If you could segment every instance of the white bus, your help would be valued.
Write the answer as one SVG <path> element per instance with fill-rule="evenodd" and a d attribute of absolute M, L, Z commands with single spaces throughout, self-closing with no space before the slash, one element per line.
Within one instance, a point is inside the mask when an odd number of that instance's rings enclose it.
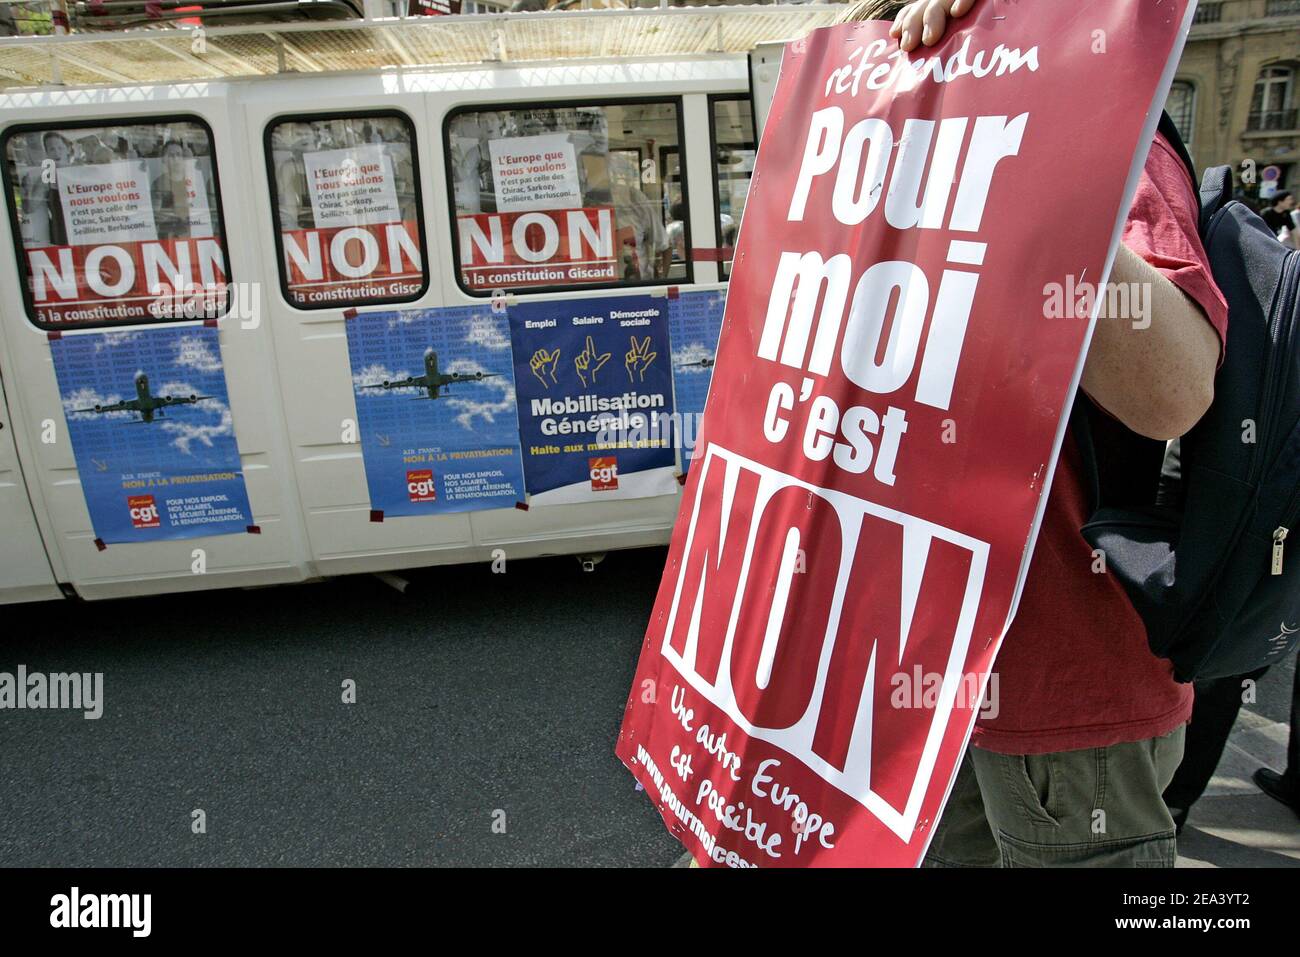
<path fill-rule="evenodd" d="M 649 496 L 455 512 L 377 521 L 368 490 L 345 324 L 351 310 L 402 309 L 526 302 L 724 288 L 756 145 L 750 87 L 776 81 L 772 57 L 751 59 L 753 49 L 832 21 L 836 5 L 802 5 L 494 15 L 322 25 L 302 24 L 0 39 L 0 140 L 7 207 L 0 234 L 0 601 L 115 597 L 208 588 L 286 583 L 350 573 L 553 554 L 586 554 L 666 543 L 681 489 Z M 107 466 L 70 440 L 69 416 L 118 408 L 124 424 L 150 418 L 130 401 L 166 395 L 167 382 L 125 384 L 121 395 L 85 395 L 86 408 L 72 409 L 52 355 L 55 343 L 94 329 L 100 341 L 161 325 L 196 326 L 193 315 L 143 312 L 125 270 L 174 269 L 183 252 L 191 270 L 217 269 L 229 285 L 214 322 L 229 403 L 210 432 L 232 431 L 255 532 L 107 544 L 95 530 L 82 472 Z M 499 194 L 492 172 L 492 144 L 527 135 L 566 145 L 583 196 L 600 189 L 621 239 L 612 270 L 576 284 L 498 271 L 485 280 L 473 261 L 494 212 L 528 213 L 538 193 Z M 330 270 L 330 230 L 339 223 L 317 181 L 336 152 L 382 157 L 384 177 L 371 273 Z M 132 507 L 132 520 L 148 525 L 148 510 Z M 185 440 L 209 441 L 201 429 Z"/>

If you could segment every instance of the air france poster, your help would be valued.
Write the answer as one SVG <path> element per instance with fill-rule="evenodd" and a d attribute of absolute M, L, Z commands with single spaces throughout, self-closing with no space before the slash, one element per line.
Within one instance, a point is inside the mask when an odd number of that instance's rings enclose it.
<path fill-rule="evenodd" d="M 726 299 L 725 290 L 683 290 L 669 301 L 669 314 L 677 429 L 682 471 L 688 474 L 695 447 L 713 370 Z"/>
<path fill-rule="evenodd" d="M 178 539 L 245 532 L 253 523 L 229 402 L 217 327 L 187 325 L 134 331 L 70 333 L 52 339 L 50 347 L 83 492 L 95 534 L 102 544 Z"/>
<path fill-rule="evenodd" d="M 371 507 L 385 518 L 510 507 L 525 501 L 508 319 L 486 305 L 362 313 L 350 312 L 345 322 L 352 378 Z"/>

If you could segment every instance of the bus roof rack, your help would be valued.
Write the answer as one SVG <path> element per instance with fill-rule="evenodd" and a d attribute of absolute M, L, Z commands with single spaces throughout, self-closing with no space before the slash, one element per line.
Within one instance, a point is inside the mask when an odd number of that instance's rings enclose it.
<path fill-rule="evenodd" d="M 303 73 L 446 68 L 496 62 L 517 64 L 561 60 L 679 58 L 724 53 L 743 53 L 764 42 L 789 39 L 832 22 L 844 8 L 838 3 L 615 9 L 400 18 L 331 22 L 272 23 L 200 28 L 173 26 L 119 32 L 0 38 L 0 88 L 27 87 L 160 84 Z"/>

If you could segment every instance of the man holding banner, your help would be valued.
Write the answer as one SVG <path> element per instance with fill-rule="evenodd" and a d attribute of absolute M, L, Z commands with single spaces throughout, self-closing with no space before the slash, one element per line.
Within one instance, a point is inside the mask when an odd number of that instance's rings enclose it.
<path fill-rule="evenodd" d="M 732 866 L 885 865 L 1173 865 L 1174 827 L 1160 795 L 1178 764 L 1192 695 L 1148 649 L 1141 620 L 1079 532 L 1088 507 L 1079 455 L 1064 425 L 1077 386 L 1104 412 L 1100 441 L 1179 436 L 1208 408 L 1228 317 L 1197 236 L 1195 187 L 1169 143 L 1151 136 L 1193 13 L 1188 3 L 1005 4 L 990 0 L 865 0 L 848 19 L 894 18 L 894 25 L 849 24 L 817 32 L 787 48 L 746 211 L 702 434 L 617 749 L 697 861 Z M 1054 217 L 1021 216 L 1025 182 L 1051 173 L 1076 222 L 1064 237 Z M 1111 108 L 1104 116 L 1079 106 L 1079 89 Z M 1096 289 L 1107 278 L 1134 294 L 1120 300 Z"/>
<path fill-rule="evenodd" d="M 1161 796 L 1181 761 L 1184 727 L 1191 714 L 1192 685 L 1174 682 L 1171 665 L 1150 653 L 1144 628 L 1117 580 L 1091 571 L 1094 557 L 1078 531 L 1086 519 L 1087 498 L 1075 448 L 1068 442 L 1050 495 L 1038 546 L 1017 615 L 998 658 L 1001 712 L 996 720 L 978 722 L 927 864 L 1174 865 L 1174 825 Z M 1148 327 L 1143 317 L 1101 314 L 1080 385 L 1087 395 L 1128 429 L 1151 438 L 1172 439 L 1186 432 L 1208 407 L 1227 325 L 1227 307 L 1213 280 L 1198 230 L 1196 188 L 1171 144 L 1159 133 L 1148 153 L 1111 275 L 1112 286 L 1136 283 L 1150 290 Z M 976 0 L 929 0 L 923 3 L 875 3 L 881 17 L 896 11 L 891 31 L 905 51 L 941 41 L 948 16 L 964 15 Z"/>

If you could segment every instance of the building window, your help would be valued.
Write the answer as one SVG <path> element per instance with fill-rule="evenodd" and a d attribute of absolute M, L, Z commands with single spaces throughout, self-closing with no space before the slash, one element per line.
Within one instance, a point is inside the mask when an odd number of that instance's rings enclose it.
<path fill-rule="evenodd" d="M 1208 2 L 1199 5 L 1194 15 L 1193 23 L 1216 23 L 1221 21 L 1223 2 Z"/>
<path fill-rule="evenodd" d="M 1195 120 L 1195 86 L 1187 81 L 1175 80 L 1172 85 L 1166 103 L 1165 110 L 1169 115 L 1185 144 L 1190 145 L 1193 139 Z"/>
<path fill-rule="evenodd" d="M 428 284 L 414 129 L 406 115 L 387 110 L 365 113 L 283 117 L 266 127 L 265 149 L 275 225 L 281 287 L 287 302 L 304 309 L 405 302 L 420 298 Z"/>
<path fill-rule="evenodd" d="M 1248 129 L 1258 131 L 1295 129 L 1297 125 L 1297 113 L 1294 102 L 1295 68 L 1289 65 L 1264 66 L 1254 86 L 1251 109 L 1248 119 Z"/>
<path fill-rule="evenodd" d="M 1300 0 L 1268 0 L 1266 7 L 1266 15 L 1271 16 L 1287 16 L 1300 15 Z"/>
<path fill-rule="evenodd" d="M 711 107 L 713 166 L 718 219 L 717 233 L 722 252 L 721 270 L 724 278 L 729 276 L 734 251 L 752 175 L 756 149 L 750 97 L 712 97 Z"/>
<path fill-rule="evenodd" d="M 18 262 L 28 316 L 37 326 L 47 330 L 216 318 L 227 312 L 229 274 L 211 132 L 198 118 L 178 118 L 11 127 L 3 137 L 5 190 L 18 247 Z"/>
<path fill-rule="evenodd" d="M 457 218 L 452 232 L 459 283 L 471 295 L 489 295 L 496 290 L 542 290 L 642 285 L 689 280 L 686 200 L 679 104 L 676 100 L 499 107 L 455 110 L 445 124 L 448 187 Z"/>

